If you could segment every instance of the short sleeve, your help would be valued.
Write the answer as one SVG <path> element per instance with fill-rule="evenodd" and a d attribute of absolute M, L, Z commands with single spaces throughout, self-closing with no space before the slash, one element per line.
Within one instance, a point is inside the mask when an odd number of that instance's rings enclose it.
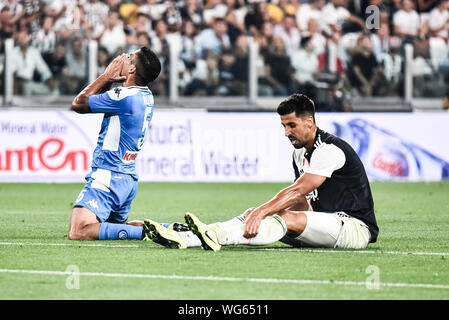
<path fill-rule="evenodd" d="M 127 95 L 122 93 L 124 89 L 117 87 L 106 92 L 102 94 L 93 95 L 88 98 L 89 106 L 92 113 L 122 114 L 128 113 Z"/>
<path fill-rule="evenodd" d="M 314 151 L 311 157 L 310 162 L 310 166 L 304 170 L 305 173 L 309 173 L 327 177 L 330 178 L 333 172 L 343 167 L 345 163 L 346 159 L 344 152 L 340 148 L 333 144 L 329 144 L 323 143 Z"/>

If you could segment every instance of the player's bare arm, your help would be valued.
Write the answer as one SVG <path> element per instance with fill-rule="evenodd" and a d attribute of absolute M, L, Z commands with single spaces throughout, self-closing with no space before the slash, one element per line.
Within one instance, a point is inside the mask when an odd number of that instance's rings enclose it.
<path fill-rule="evenodd" d="M 309 204 L 307 201 L 305 196 L 303 197 L 298 199 L 296 203 L 287 209 L 291 211 L 307 211 L 309 208 Z M 248 208 L 243 214 L 245 218 L 249 216 L 256 208 L 254 207 L 250 207 L 252 208 Z"/>
<path fill-rule="evenodd" d="M 326 180 L 326 177 L 308 173 L 306 173 L 298 179 L 294 184 L 282 190 L 272 199 L 268 202 L 260 206 L 251 212 L 248 216 L 245 223 L 245 237 L 251 238 L 257 235 L 261 221 L 266 217 L 273 215 L 291 207 L 295 207 L 304 203 L 305 196 L 318 187 Z"/>
<path fill-rule="evenodd" d="M 126 76 L 121 75 L 121 72 L 124 61 L 127 59 L 127 55 L 123 54 L 114 59 L 108 66 L 102 75 L 101 75 L 76 96 L 72 103 L 71 109 L 78 113 L 90 113 L 91 111 L 89 106 L 88 99 L 91 95 L 102 93 L 110 89 L 112 83 L 126 80 Z"/>

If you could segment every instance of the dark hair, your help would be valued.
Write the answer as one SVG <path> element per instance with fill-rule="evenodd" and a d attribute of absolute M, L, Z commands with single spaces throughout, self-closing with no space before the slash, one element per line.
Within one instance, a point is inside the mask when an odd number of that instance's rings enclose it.
<path fill-rule="evenodd" d="M 142 86 L 147 86 L 151 82 L 155 80 L 159 75 L 161 71 L 161 64 L 156 54 L 150 49 L 146 47 L 142 47 L 139 52 L 137 56 L 137 61 L 135 61 L 136 71 L 136 84 Z"/>
<path fill-rule="evenodd" d="M 302 38 L 300 42 L 300 46 L 303 48 L 305 48 L 307 46 L 308 42 L 312 40 L 312 37 L 308 36 L 306 36 Z"/>
<path fill-rule="evenodd" d="M 293 94 L 286 99 L 282 101 L 279 105 L 276 112 L 280 115 L 286 115 L 295 112 L 297 117 L 301 117 L 305 115 L 309 115 L 313 117 L 315 123 L 315 109 L 314 102 L 310 98 L 303 94 Z"/>
<path fill-rule="evenodd" d="M 217 24 L 217 23 L 221 22 L 226 24 L 226 22 L 224 18 L 220 17 L 216 17 L 213 21 L 213 25 Z"/>

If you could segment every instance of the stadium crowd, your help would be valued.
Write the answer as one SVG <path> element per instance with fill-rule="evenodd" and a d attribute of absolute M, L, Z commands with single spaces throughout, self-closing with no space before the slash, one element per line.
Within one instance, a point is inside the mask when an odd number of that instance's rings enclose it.
<path fill-rule="evenodd" d="M 184 95 L 246 95 L 248 90 L 248 44 L 250 37 L 258 44 L 260 54 L 256 64 L 260 95 L 286 95 L 296 92 L 303 92 L 316 99 L 324 94 L 332 110 L 344 110 L 348 108 L 345 96 L 399 96 L 403 95 L 404 51 L 405 43 L 414 47 L 413 66 L 416 95 L 442 95 L 449 81 L 449 0 L 274 0 L 270 1 L 250 0 L 139 0 L 129 1 L 107 0 L 0 0 L 0 15 L 2 55 L 0 59 L 4 59 L 4 39 L 14 38 L 14 47 L 15 93 L 27 95 L 72 95 L 80 91 L 87 83 L 87 40 L 98 40 L 98 74 L 102 73 L 113 57 L 124 52 L 131 52 L 142 46 L 148 45 L 160 56 L 164 71 L 151 88 L 156 95 L 168 95 L 169 47 L 171 43 L 182 44 L 178 63 L 180 92 Z"/>

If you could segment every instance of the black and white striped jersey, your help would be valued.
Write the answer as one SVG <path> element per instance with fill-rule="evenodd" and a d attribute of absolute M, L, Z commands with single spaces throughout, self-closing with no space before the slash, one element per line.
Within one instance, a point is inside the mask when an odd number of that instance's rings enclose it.
<path fill-rule="evenodd" d="M 305 173 L 309 173 L 323 176 L 327 178 L 321 186 L 309 193 L 306 198 L 312 211 L 333 213 L 342 211 L 362 221 L 368 226 L 371 233 L 371 242 L 375 242 L 379 231 L 376 220 L 374 210 L 374 204 L 369 182 L 362 162 L 355 151 L 348 143 L 341 139 L 318 128 L 317 129 L 314 145 L 309 152 L 304 148 L 295 149 L 293 156 L 293 165 L 295 172 L 295 181 Z"/>

